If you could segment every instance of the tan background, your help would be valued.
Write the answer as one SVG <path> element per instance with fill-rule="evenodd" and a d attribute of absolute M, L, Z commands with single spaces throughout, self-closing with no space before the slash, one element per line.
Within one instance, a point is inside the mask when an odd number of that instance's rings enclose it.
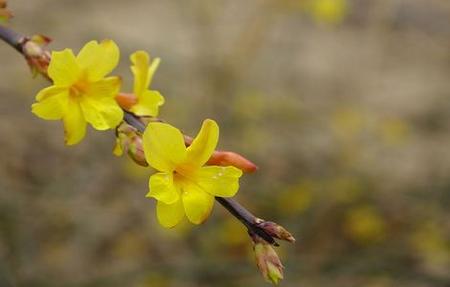
<path fill-rule="evenodd" d="M 238 199 L 261 217 L 275 220 L 289 228 L 299 240 L 295 245 L 282 244 L 279 252 L 286 266 L 284 286 L 444 286 L 449 283 L 450 123 L 450 2 L 445 0 L 339 1 L 347 5 L 327 13 L 312 1 L 209 1 L 22 0 L 9 2 L 16 16 L 10 26 L 26 34 L 42 33 L 53 38 L 52 49 L 72 48 L 76 51 L 90 39 L 113 38 L 121 48 L 122 58 L 116 74 L 122 75 L 127 89 L 131 89 L 128 55 L 139 48 L 163 59 L 153 83 L 167 98 L 160 116 L 193 136 L 206 117 L 217 119 L 221 127 L 220 147 L 244 153 L 261 167 L 258 173 L 244 177 Z M 145 197 L 150 169 L 135 168 L 127 158 L 116 159 L 111 153 L 114 140 L 112 132 L 91 132 L 79 146 L 64 148 L 60 122 L 41 121 L 29 112 L 36 91 L 48 83 L 41 79 L 32 79 L 23 59 L 13 50 L 0 42 L 0 286 L 266 286 L 253 263 L 251 247 L 243 228 L 218 205 L 205 225 L 195 228 L 186 223 L 174 230 L 165 230 L 156 224 L 153 202 Z"/>

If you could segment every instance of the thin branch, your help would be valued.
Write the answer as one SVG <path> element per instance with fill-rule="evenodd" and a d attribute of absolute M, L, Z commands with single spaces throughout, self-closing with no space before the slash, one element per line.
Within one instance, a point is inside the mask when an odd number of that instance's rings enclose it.
<path fill-rule="evenodd" d="M 0 24 L 0 39 L 7 43 L 18 51 L 18 52 L 23 53 L 22 47 L 23 47 L 24 42 L 26 42 L 27 38 L 11 29 L 10 29 L 5 26 Z"/>
<path fill-rule="evenodd" d="M 270 244 L 277 246 L 278 245 L 273 236 L 269 234 L 266 230 L 258 225 L 262 220 L 255 216 L 235 200 L 228 198 L 216 197 L 216 200 L 235 217 L 247 227 L 249 234 L 256 234 L 258 235 Z M 0 25 L 0 38 L 22 54 L 24 54 L 23 45 L 30 39 L 2 25 Z M 145 126 L 138 117 L 128 111 L 124 111 L 124 121 L 134 127 L 143 134 Z"/>
<path fill-rule="evenodd" d="M 246 226 L 249 232 L 258 235 L 269 243 L 273 245 L 277 246 L 278 244 L 273 237 L 264 230 L 264 229 L 257 225 L 258 221 L 258 218 L 236 201 L 230 198 L 215 197 L 216 201 L 218 202 L 234 216 Z M 142 133 L 145 131 L 145 125 L 133 114 L 124 110 L 124 119 L 127 123 L 135 128 Z"/>

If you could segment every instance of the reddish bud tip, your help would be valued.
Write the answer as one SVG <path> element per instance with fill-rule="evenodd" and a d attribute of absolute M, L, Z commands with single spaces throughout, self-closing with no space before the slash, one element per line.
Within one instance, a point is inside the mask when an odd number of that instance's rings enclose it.
<path fill-rule="evenodd" d="M 259 227 L 263 229 L 269 234 L 273 237 L 293 243 L 296 241 L 292 234 L 289 232 L 283 227 L 274 222 L 269 221 L 265 221 L 261 219 L 257 219 L 256 223 Z"/>
<path fill-rule="evenodd" d="M 255 172 L 258 168 L 254 163 L 242 156 L 234 152 L 226 151 L 215 151 L 207 163 L 208 165 L 229 166 L 233 166 L 240 169 L 245 172 L 250 173 Z M 184 135 L 184 139 L 186 146 L 190 146 L 193 140 L 191 137 Z"/>
<path fill-rule="evenodd" d="M 126 110 L 128 110 L 137 103 L 137 98 L 134 94 L 128 93 L 119 93 L 115 98 L 116 102 L 118 103 L 120 107 Z"/>
<path fill-rule="evenodd" d="M 258 169 L 255 164 L 244 157 L 236 153 L 227 151 L 215 151 L 207 163 L 210 165 L 229 166 L 233 166 L 240 169 L 245 172 L 250 173 L 254 172 Z"/>

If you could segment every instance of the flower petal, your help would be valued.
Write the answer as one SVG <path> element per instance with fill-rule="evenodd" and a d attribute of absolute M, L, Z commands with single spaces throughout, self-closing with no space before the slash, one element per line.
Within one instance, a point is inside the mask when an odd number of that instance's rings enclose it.
<path fill-rule="evenodd" d="M 114 41 L 110 40 L 103 40 L 100 44 L 96 41 L 91 41 L 86 44 L 80 51 L 76 59 L 81 68 L 86 69 L 89 80 L 93 82 L 97 81 L 101 79 L 111 72 L 117 65 L 119 60 L 120 54 L 119 48 Z"/>
<path fill-rule="evenodd" d="M 149 87 L 151 83 L 154 74 L 160 63 L 160 59 L 158 58 L 154 59 L 150 66 L 150 57 L 148 53 L 144 51 L 137 51 L 131 55 L 130 59 L 132 63 L 131 69 L 134 76 L 134 82 L 133 93 L 138 97 L 144 93 Z"/>
<path fill-rule="evenodd" d="M 157 218 L 159 222 L 162 226 L 167 228 L 171 228 L 178 224 L 182 219 L 184 216 L 184 211 L 183 207 L 182 202 L 181 200 L 177 200 L 177 201 L 171 204 L 166 204 L 161 201 L 158 201 L 157 204 L 156 208 L 157 214 Z"/>
<path fill-rule="evenodd" d="M 147 89 L 149 84 L 150 78 L 149 69 L 148 71 L 149 65 L 149 56 L 147 52 L 143 51 L 137 51 L 131 55 L 130 59 L 132 63 L 131 70 L 134 76 L 133 92 L 137 97 Z"/>
<path fill-rule="evenodd" d="M 152 197 L 166 204 L 171 204 L 179 200 L 179 192 L 176 187 L 173 181 L 173 177 L 171 173 L 156 173 L 150 177 L 149 182 L 149 186 L 150 190 L 146 197 Z"/>
<path fill-rule="evenodd" d="M 117 136 L 115 145 L 113 149 L 113 154 L 118 157 L 122 156 L 123 154 L 122 144 L 120 139 Z"/>
<path fill-rule="evenodd" d="M 75 101 L 69 99 L 69 103 L 67 111 L 63 118 L 65 134 L 65 141 L 66 145 L 73 145 L 78 143 L 84 138 L 86 131 L 86 122 L 83 116 L 79 103 Z"/>
<path fill-rule="evenodd" d="M 77 81 L 81 74 L 81 70 L 76 61 L 76 59 L 71 49 L 65 49 L 61 51 L 53 51 L 52 54 L 48 69 L 48 73 L 49 77 L 53 80 L 54 85 L 59 86 L 69 86 Z"/>
<path fill-rule="evenodd" d="M 227 197 L 231 197 L 235 195 L 239 188 L 239 179 L 242 175 L 242 171 L 240 169 L 230 166 L 226 167 L 216 166 L 206 166 L 198 170 L 196 174 L 196 181 L 199 186 L 206 192 L 214 196 Z"/>
<path fill-rule="evenodd" d="M 186 164 L 192 167 L 200 167 L 204 165 L 208 160 L 211 156 L 215 149 L 217 145 L 219 134 L 219 128 L 216 122 L 210 119 L 206 119 L 203 123 L 201 129 L 196 137 L 193 141 L 191 145 L 187 149 L 187 157 L 185 163 Z"/>
<path fill-rule="evenodd" d="M 39 91 L 35 98 L 37 102 L 38 101 L 41 101 L 46 99 L 47 98 L 63 93 L 64 91 L 68 91 L 68 88 L 66 87 L 61 87 L 53 85 L 54 86 L 50 86 Z"/>
<path fill-rule="evenodd" d="M 99 130 L 103 130 L 112 129 L 119 125 L 123 118 L 123 112 L 114 99 L 105 97 L 100 99 L 84 98 L 80 103 L 81 108 L 86 121 L 90 123 L 95 129 Z"/>
<path fill-rule="evenodd" d="M 121 81 L 120 77 L 108 77 L 103 79 L 96 82 L 90 83 L 86 92 L 85 96 L 93 98 L 105 98 L 103 97 L 115 98 L 118 93 L 119 93 L 121 85 Z"/>
<path fill-rule="evenodd" d="M 137 104 L 132 106 L 131 111 L 135 114 L 139 116 L 151 116 L 155 117 L 158 115 L 158 111 L 159 107 L 160 106 L 164 104 L 164 97 L 157 91 L 153 91 L 147 90 L 143 92 L 143 93 L 139 98 Z"/>
<path fill-rule="evenodd" d="M 146 159 L 149 165 L 160 171 L 171 173 L 180 162 L 184 161 L 186 154 L 186 149 L 182 133 L 177 128 L 165 123 L 153 122 L 148 124 L 143 136 L 144 151 Z"/>
<path fill-rule="evenodd" d="M 67 88 L 64 88 L 53 86 L 41 90 L 37 95 L 36 98 L 39 102 L 32 104 L 32 112 L 39 117 L 43 119 L 50 120 L 57 120 L 62 118 L 67 109 L 68 101 L 68 92 Z"/>
<path fill-rule="evenodd" d="M 214 202 L 214 196 L 211 195 L 205 192 L 197 185 L 192 183 L 183 185 L 182 202 L 183 200 L 184 209 L 189 220 L 191 222 L 195 224 L 200 224 L 204 222 L 209 216 L 211 212 Z"/>

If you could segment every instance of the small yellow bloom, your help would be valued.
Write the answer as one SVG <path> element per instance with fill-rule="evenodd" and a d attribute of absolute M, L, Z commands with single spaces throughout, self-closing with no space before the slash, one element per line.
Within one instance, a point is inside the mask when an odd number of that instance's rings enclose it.
<path fill-rule="evenodd" d="M 96 130 L 105 130 L 115 128 L 121 121 L 123 117 L 123 112 L 116 102 L 115 97 L 120 88 L 121 82 L 120 77 L 106 77 L 116 66 L 119 60 L 119 50 L 116 44 L 111 40 L 106 40 L 100 43 L 91 40 L 84 46 L 76 57 L 71 49 L 52 52 L 52 57 L 48 69 L 48 75 L 53 81 L 53 86 L 45 88 L 38 93 L 36 97 L 37 102 L 32 105 L 32 112 L 41 118 L 48 120 L 63 120 L 65 132 L 65 144 L 70 145 L 76 144 L 84 138 L 86 131 L 86 123 L 90 123 Z"/>
<path fill-rule="evenodd" d="M 154 74 L 160 63 L 160 58 L 155 58 L 150 64 L 150 56 L 144 51 L 137 51 L 130 56 L 130 59 L 133 64 L 131 67 L 132 72 L 134 75 L 134 83 L 133 92 L 137 99 L 137 103 L 131 107 L 130 111 L 139 116 L 150 116 L 157 117 L 159 107 L 164 104 L 164 97 L 157 91 L 148 89 L 151 83 Z"/>
<path fill-rule="evenodd" d="M 310 6 L 310 12 L 317 22 L 332 24 L 338 24 L 342 22 L 347 14 L 348 10 L 347 4 L 347 0 L 313 0 L 309 2 Z"/>
<path fill-rule="evenodd" d="M 199 224 L 205 221 L 211 212 L 214 201 L 214 196 L 231 197 L 235 195 L 239 187 L 239 179 L 242 174 L 241 170 L 234 167 L 204 166 L 214 151 L 218 142 L 219 128 L 215 121 L 209 119 L 204 121 L 200 131 L 190 146 L 186 148 L 182 133 L 177 129 L 169 124 L 154 122 L 148 125 L 143 135 L 145 156 L 148 164 L 159 171 L 150 177 L 149 184 L 150 190 L 146 197 L 154 197 L 157 201 L 157 218 L 161 225 L 168 228 L 174 226 L 179 223 L 185 214 L 192 223 Z"/>

